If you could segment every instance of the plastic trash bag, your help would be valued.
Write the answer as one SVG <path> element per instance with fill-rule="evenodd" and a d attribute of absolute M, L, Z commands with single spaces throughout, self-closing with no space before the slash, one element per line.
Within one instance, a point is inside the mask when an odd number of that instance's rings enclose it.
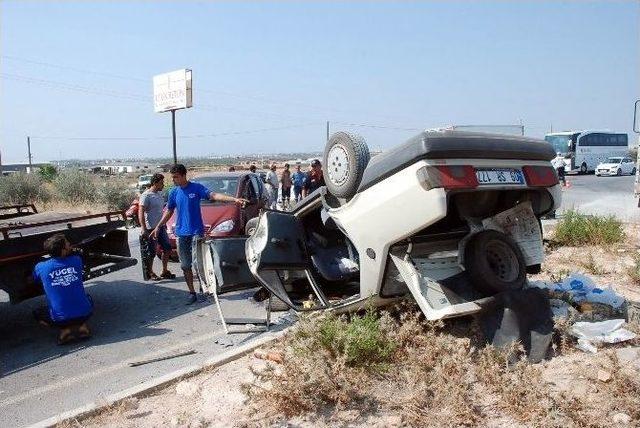
<path fill-rule="evenodd" d="M 572 273 L 560 283 L 555 283 L 548 281 L 533 281 L 527 286 L 548 290 L 553 293 L 567 294 L 573 302 L 580 303 L 584 302 L 601 303 L 610 306 L 615 309 L 621 309 L 625 302 L 625 298 L 618 294 L 610 287 L 603 288 L 597 286 L 593 280 L 588 276 L 577 273 Z"/>
<path fill-rule="evenodd" d="M 607 343 L 618 343 L 636 338 L 636 334 L 622 327 L 625 323 L 625 319 L 613 319 L 599 322 L 576 322 L 569 330 L 570 334 L 578 339 L 578 348 L 584 351 L 593 353 L 597 352 L 596 344 Z"/>

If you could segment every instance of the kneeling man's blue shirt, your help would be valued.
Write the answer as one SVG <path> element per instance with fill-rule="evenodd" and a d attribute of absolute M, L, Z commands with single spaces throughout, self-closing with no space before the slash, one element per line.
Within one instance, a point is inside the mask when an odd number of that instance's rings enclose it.
<path fill-rule="evenodd" d="M 50 316 L 53 321 L 60 322 L 88 316 L 92 313 L 92 305 L 84 290 L 82 278 L 83 268 L 82 258 L 76 254 L 62 258 L 51 258 L 37 264 L 34 269 L 34 277 L 43 284 L 44 289 L 48 304 Z"/>
<path fill-rule="evenodd" d="M 189 182 L 185 187 L 176 187 L 171 190 L 168 198 L 167 209 L 171 210 L 177 208 L 177 213 L 175 213 L 176 222 L 175 231 L 175 236 L 193 236 L 198 235 L 202 236 L 204 233 L 204 227 L 200 207 L 200 199 L 209 199 L 210 191 L 202 184 L 193 182 Z"/>

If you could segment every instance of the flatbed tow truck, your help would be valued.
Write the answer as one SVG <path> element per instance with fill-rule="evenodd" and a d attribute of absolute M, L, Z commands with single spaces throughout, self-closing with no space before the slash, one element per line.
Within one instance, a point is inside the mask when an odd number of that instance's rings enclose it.
<path fill-rule="evenodd" d="M 30 298 L 43 294 L 42 286 L 33 280 L 32 274 L 35 264 L 47 258 L 43 246 L 44 241 L 54 234 L 63 233 L 83 259 L 84 264 L 83 279 L 87 280 L 138 264 L 137 259 L 132 257 L 128 243 L 128 232 L 125 228 L 126 217 L 124 212 L 108 212 L 93 214 L 83 214 L 48 212 L 39 213 L 33 204 L 0 206 L 0 288 L 8 293 L 11 303 L 15 304 Z"/>

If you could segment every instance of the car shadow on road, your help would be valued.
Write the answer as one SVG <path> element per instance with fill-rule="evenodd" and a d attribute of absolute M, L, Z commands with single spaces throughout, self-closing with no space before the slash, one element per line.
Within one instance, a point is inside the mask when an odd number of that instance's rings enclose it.
<path fill-rule="evenodd" d="M 172 331 L 165 328 L 155 327 L 157 324 L 211 304 L 210 302 L 204 302 L 189 306 L 185 305 L 188 297 L 186 286 L 180 285 L 185 289 L 176 289 L 176 282 L 148 283 L 129 280 L 121 280 L 116 282 L 91 281 L 86 288 L 95 303 L 94 314 L 88 323 L 91 329 L 93 337 L 87 341 L 63 346 L 56 345 L 57 329 L 40 326 L 32 316 L 32 310 L 46 303 L 44 295 L 15 305 L 0 301 L 0 377 L 26 369 L 66 355 L 72 354 L 82 349 L 144 337 L 163 335 Z"/>

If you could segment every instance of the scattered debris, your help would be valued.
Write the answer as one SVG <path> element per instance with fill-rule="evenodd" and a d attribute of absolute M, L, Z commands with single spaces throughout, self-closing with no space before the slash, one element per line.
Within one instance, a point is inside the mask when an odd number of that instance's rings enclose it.
<path fill-rule="evenodd" d="M 578 339 L 578 348 L 584 351 L 593 353 L 597 352 L 596 344 L 609 343 L 618 343 L 636 338 L 636 334 L 621 327 L 625 323 L 625 319 L 614 319 L 597 322 L 576 322 L 570 329 L 570 333 Z"/>
<path fill-rule="evenodd" d="M 193 349 L 179 352 L 170 354 L 160 357 L 149 359 L 137 361 L 129 363 L 129 367 L 135 367 L 154 362 L 162 361 L 183 356 L 195 354 L 197 352 Z"/>
<path fill-rule="evenodd" d="M 215 340 L 215 343 L 222 346 L 226 347 L 230 347 L 235 345 L 234 339 L 228 336 L 221 336 Z"/>
<path fill-rule="evenodd" d="M 557 298 L 577 304 L 585 302 L 602 304 L 607 305 L 616 310 L 621 311 L 626 299 L 614 291 L 611 287 L 603 288 L 597 287 L 592 279 L 584 275 L 576 273 L 572 273 L 561 282 L 555 283 L 547 281 L 534 281 L 529 283 L 529 287 L 545 289 L 551 293 L 551 297 Z"/>
<path fill-rule="evenodd" d="M 284 362 L 284 357 L 282 353 L 278 352 L 267 352 L 260 350 L 256 350 L 254 353 L 254 357 L 261 359 L 275 362 L 281 364 Z"/>
<path fill-rule="evenodd" d="M 598 381 L 603 382 L 605 383 L 610 381 L 612 376 L 610 372 L 600 369 L 602 370 L 598 370 L 597 377 Z"/>

